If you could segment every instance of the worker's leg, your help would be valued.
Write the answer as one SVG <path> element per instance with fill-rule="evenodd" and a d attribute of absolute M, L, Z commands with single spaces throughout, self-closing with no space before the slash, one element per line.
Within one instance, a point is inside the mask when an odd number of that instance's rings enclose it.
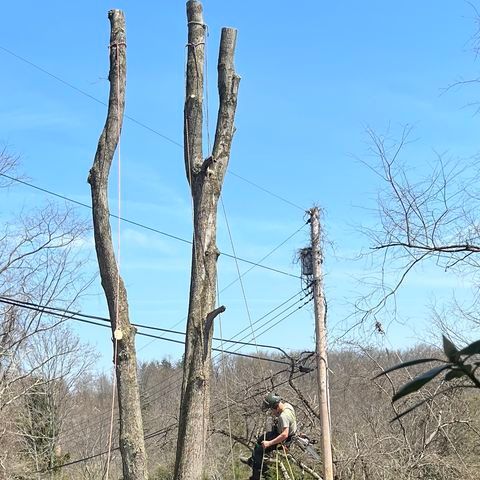
<path fill-rule="evenodd" d="M 267 440 L 271 440 L 278 435 L 276 432 L 267 432 L 267 433 L 258 437 L 257 442 L 254 448 L 252 457 L 253 461 L 252 470 L 252 475 L 251 480 L 260 480 L 262 469 L 264 474 L 268 470 L 268 466 L 263 462 L 263 455 L 273 450 L 274 450 L 275 446 L 264 449 L 261 444 L 262 441 Z"/>

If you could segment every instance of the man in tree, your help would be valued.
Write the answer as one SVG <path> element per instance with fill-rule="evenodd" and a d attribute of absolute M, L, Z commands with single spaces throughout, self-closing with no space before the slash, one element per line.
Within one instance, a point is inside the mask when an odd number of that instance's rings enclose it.
<path fill-rule="evenodd" d="M 278 445 L 289 441 L 295 435 L 297 428 L 296 416 L 293 406 L 287 402 L 283 401 L 281 397 L 274 393 L 269 393 L 263 400 L 263 409 L 270 409 L 275 418 L 272 430 L 258 437 L 255 447 L 250 458 L 240 457 L 242 462 L 252 467 L 252 475 L 249 480 L 260 480 L 262 470 L 265 475 L 269 465 L 264 464 L 263 455 L 276 449 Z"/>

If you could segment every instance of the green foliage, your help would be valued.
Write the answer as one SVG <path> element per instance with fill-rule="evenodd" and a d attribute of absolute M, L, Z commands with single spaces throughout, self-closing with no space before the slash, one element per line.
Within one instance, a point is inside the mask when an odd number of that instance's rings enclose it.
<path fill-rule="evenodd" d="M 154 475 L 149 476 L 149 480 L 173 480 L 174 476 L 173 473 L 173 469 L 168 467 L 164 465 L 159 465 L 156 469 L 153 474 Z"/>
<path fill-rule="evenodd" d="M 404 385 L 393 395 L 392 399 L 393 403 L 401 398 L 417 391 L 445 370 L 450 367 L 447 365 L 441 365 L 430 370 L 418 376 L 410 382 Z"/>
<path fill-rule="evenodd" d="M 22 455 L 34 466 L 34 470 L 49 471 L 49 478 L 62 479 L 63 477 L 59 468 L 71 458 L 69 454 L 63 454 L 57 445 L 60 425 L 58 418 L 58 406 L 55 400 L 54 390 L 52 382 L 40 381 L 32 386 L 24 399 L 24 407 L 21 411 L 17 423 L 20 429 L 23 446 L 21 450 Z"/>
<path fill-rule="evenodd" d="M 443 378 L 444 382 L 449 382 L 453 380 L 463 378 L 469 383 L 462 385 L 463 387 L 472 386 L 480 389 L 480 382 L 475 373 L 480 365 L 480 360 L 474 358 L 480 354 L 480 341 L 475 341 L 464 348 L 460 350 L 447 337 L 443 336 L 443 349 L 447 360 L 431 357 L 412 360 L 398 364 L 383 371 L 374 378 L 375 379 L 394 371 L 425 363 L 438 362 L 442 364 L 419 375 L 412 380 L 401 387 L 392 397 L 392 403 L 400 399 L 418 391 L 432 380 L 439 376 L 442 372 L 446 372 Z M 424 399 L 403 412 L 396 416 L 392 421 L 397 419 L 412 411 L 429 399 Z M 451 389 L 450 388 L 434 394 L 443 393 Z"/>

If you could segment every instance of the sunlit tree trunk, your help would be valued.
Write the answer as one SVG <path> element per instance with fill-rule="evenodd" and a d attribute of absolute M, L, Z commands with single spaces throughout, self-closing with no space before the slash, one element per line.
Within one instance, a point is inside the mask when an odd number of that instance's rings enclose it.
<path fill-rule="evenodd" d="M 95 243 L 102 284 L 107 300 L 111 323 L 116 364 L 116 373 L 120 423 L 120 448 L 122 459 L 124 480 L 147 480 L 146 456 L 143 435 L 143 428 L 137 379 L 137 367 L 135 347 L 135 329 L 130 324 L 128 310 L 127 293 L 116 262 L 113 245 L 109 220 L 108 191 L 108 175 L 119 139 L 123 119 L 125 100 L 126 68 L 126 43 L 124 14 L 119 10 L 111 10 L 108 15 L 111 23 L 110 52 L 110 70 L 109 75 L 110 91 L 106 123 L 99 140 L 97 151 L 88 179 L 91 186 Z"/>
<path fill-rule="evenodd" d="M 206 27 L 204 23 L 201 2 L 190 0 L 187 4 L 188 34 L 188 49 L 186 91 L 184 114 L 184 154 L 187 179 L 190 185 L 193 203 L 194 228 L 189 306 L 184 363 L 184 369 L 175 472 L 175 480 L 200 480 L 204 472 L 205 454 L 210 404 L 211 346 L 214 319 L 225 307 L 216 307 L 217 260 L 219 253 L 216 243 L 217 205 L 229 159 L 234 129 L 234 117 L 236 108 L 239 79 L 234 70 L 233 59 L 236 40 L 236 30 L 229 28 L 222 29 L 218 66 L 219 109 L 212 155 L 204 159 L 202 149 L 203 68 Z"/>

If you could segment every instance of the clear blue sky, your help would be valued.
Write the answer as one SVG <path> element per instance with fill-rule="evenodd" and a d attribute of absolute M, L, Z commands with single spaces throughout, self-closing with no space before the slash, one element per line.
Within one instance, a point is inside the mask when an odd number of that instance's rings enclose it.
<path fill-rule="evenodd" d="M 209 28 L 208 46 L 210 131 L 213 138 L 216 114 L 216 61 L 220 28 L 228 25 L 239 29 L 236 65 L 241 81 L 230 170 L 306 210 L 315 202 L 325 210 L 324 227 L 334 247 L 326 250 L 326 282 L 331 326 L 352 314 L 349 304 L 361 291 L 351 278 L 369 274 L 367 265 L 348 260 L 368 245 L 355 227 L 373 222 L 369 215 L 379 186 L 376 176 L 355 157 L 367 159 L 366 126 L 399 136 L 404 123 L 414 124 L 416 143 L 408 150 L 413 166 L 421 167 L 434 158 L 434 150 L 464 157 L 477 153 L 479 120 L 466 105 L 479 99 L 475 87 L 442 91 L 460 78 L 476 78 L 479 69 L 470 41 L 476 30 L 474 9 L 465 1 L 402 1 L 274 2 L 245 0 L 234 2 L 204 0 L 204 15 Z M 106 114 L 106 108 L 10 54 L 7 49 L 104 102 L 107 98 L 109 25 L 106 12 L 112 7 L 125 10 L 127 25 L 127 114 L 181 144 L 186 30 L 185 1 L 146 2 L 89 0 L 84 2 L 20 1 L 3 4 L 0 42 L 1 78 L 0 141 L 21 156 L 24 173 L 37 185 L 87 203 L 91 197 L 86 180 Z M 180 147 L 126 119 L 122 137 L 122 216 L 184 238 L 191 239 L 191 206 Z M 183 330 L 188 298 L 190 246 L 124 223 L 121 236 L 121 269 L 127 285 L 132 321 Z M 237 255 L 256 262 L 288 237 L 304 223 L 303 211 L 231 175 L 226 176 L 223 198 Z M 244 289 L 253 322 L 301 289 L 300 280 L 257 268 L 245 276 Z M 284 348 L 313 349 L 313 314 L 305 308 L 257 340 L 261 343 L 273 343 Z M 232 336 L 249 324 L 239 283 L 222 293 L 220 301 L 228 307 L 222 319 L 224 337 Z M 426 318 L 426 310 L 412 312 L 411 304 L 426 305 L 432 292 L 422 277 L 399 297 L 399 311 L 406 319 L 416 315 L 416 326 Z M 262 263 L 295 275 L 300 269 L 293 261 L 295 251 L 309 243 L 306 228 Z M 179 357 L 183 349 L 170 343 L 139 340 L 139 358 Z M 13 209 L 45 201 L 47 196 L 20 186 L 3 202 Z M 83 327 L 78 331 L 105 353 L 105 366 L 111 356 L 108 330 Z M 103 293 L 97 281 L 85 306 L 85 313 L 106 314 Z M 236 278 L 236 265 L 230 258 L 219 259 L 220 289 Z M 393 345 L 408 345 L 415 340 L 413 329 L 392 327 L 388 334 Z M 219 212 L 219 250 L 232 253 L 223 214 Z M 442 279 L 439 292 L 446 295 L 457 280 Z M 112 181 L 112 212 L 116 212 L 115 188 Z M 342 333 L 337 329 L 332 332 L 332 339 Z M 240 263 L 241 272 L 250 267 Z"/>

